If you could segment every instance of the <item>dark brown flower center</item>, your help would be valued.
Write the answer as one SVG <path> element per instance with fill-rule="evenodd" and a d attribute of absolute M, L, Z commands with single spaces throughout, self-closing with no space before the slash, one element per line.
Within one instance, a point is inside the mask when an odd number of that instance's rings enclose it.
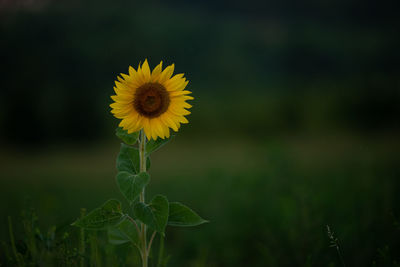
<path fill-rule="evenodd" d="M 136 111 L 141 115 L 146 117 L 151 118 L 157 117 L 162 114 L 168 109 L 170 102 L 169 94 L 168 93 L 164 86 L 158 83 L 147 83 L 136 89 L 133 105 Z"/>

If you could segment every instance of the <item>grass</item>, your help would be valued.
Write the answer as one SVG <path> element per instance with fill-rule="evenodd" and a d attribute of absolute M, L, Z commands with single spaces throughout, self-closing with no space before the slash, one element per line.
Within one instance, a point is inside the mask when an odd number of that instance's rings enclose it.
<path fill-rule="evenodd" d="M 170 256 L 167 266 L 343 266 L 336 251 L 329 247 L 330 241 L 326 231 L 326 224 L 331 227 L 340 243 L 340 249 L 346 266 L 398 266 L 399 258 L 396 253 L 400 246 L 398 217 L 400 212 L 397 204 L 400 200 L 397 191 L 399 187 L 399 141 L 390 135 L 360 136 L 348 133 L 284 136 L 260 140 L 236 136 L 194 137 L 198 142 L 179 137 L 154 155 L 150 172 L 152 177 L 148 192 L 148 197 L 163 191 L 171 201 L 182 201 L 192 207 L 211 223 L 192 229 L 169 228 L 161 262 Z M 114 181 L 115 171 L 114 162 L 118 149 L 118 142 L 113 142 L 97 147 L 49 148 L 43 151 L 23 152 L 18 153 L 14 150 L 2 153 L 1 160 L 7 163 L 2 172 L 0 200 L 4 203 L 1 207 L 4 220 L 1 226 L 1 261 L 4 265 L 11 261 L 15 263 L 14 247 L 26 260 L 35 258 L 30 254 L 45 255 L 39 266 L 51 266 L 56 262 L 63 266 L 80 266 L 83 251 L 81 233 L 68 225 L 80 215 L 80 208 L 92 209 L 100 204 L 105 198 L 114 197 L 121 199 Z M 131 247 L 123 246 L 116 247 L 108 244 L 104 233 L 87 232 L 85 236 L 85 264 L 93 266 L 133 266 L 138 256 Z M 12 245 L 8 232 L 7 215 L 11 215 L 16 246 Z M 158 266 L 158 238 L 156 248 L 151 258 L 152 266 Z M 25 210 L 24 216 L 20 216 L 20 210 Z M 31 197 L 26 201 L 26 194 Z M 36 252 L 31 252 L 36 245 Z"/>

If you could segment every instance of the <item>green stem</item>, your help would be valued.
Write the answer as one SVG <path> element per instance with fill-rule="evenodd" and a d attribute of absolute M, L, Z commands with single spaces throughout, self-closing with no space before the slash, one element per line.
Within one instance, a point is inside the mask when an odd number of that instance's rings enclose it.
<path fill-rule="evenodd" d="M 164 237 L 162 235 L 158 235 L 160 236 L 160 240 L 159 251 L 157 267 L 161 267 L 162 265 L 163 260 L 164 256 Z"/>
<path fill-rule="evenodd" d="M 139 153 L 140 161 L 140 172 L 146 172 L 146 157 L 145 152 L 146 142 L 146 138 L 143 128 L 140 133 Z M 142 223 L 141 223 L 141 230 L 142 250 L 142 265 L 143 267 L 147 267 L 148 265 L 148 257 L 149 251 L 147 250 L 146 225 Z M 145 190 L 144 188 L 140 195 L 140 201 L 144 203 L 145 203 Z"/>
<path fill-rule="evenodd" d="M 149 252 L 151 249 L 152 243 L 155 237 L 156 233 L 156 231 L 154 231 L 150 239 L 147 251 Z"/>

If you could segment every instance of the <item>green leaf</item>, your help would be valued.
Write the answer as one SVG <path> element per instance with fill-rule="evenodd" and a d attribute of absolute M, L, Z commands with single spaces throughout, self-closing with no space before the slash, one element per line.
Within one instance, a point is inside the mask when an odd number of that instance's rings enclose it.
<path fill-rule="evenodd" d="M 155 140 L 152 139 L 146 143 L 146 155 L 149 156 L 149 155 L 157 150 L 163 146 L 171 140 L 174 136 L 175 135 L 171 135 L 170 138 L 166 138 L 164 139 L 158 138 Z"/>
<path fill-rule="evenodd" d="M 165 228 L 167 224 L 169 211 L 169 205 L 168 201 L 166 197 L 161 195 L 156 195 L 152 200 L 150 204 L 146 204 L 139 202 L 134 205 L 134 213 L 135 217 L 151 228 L 164 235 Z"/>
<path fill-rule="evenodd" d="M 118 224 L 112 227 L 108 228 L 108 236 L 109 242 L 115 245 L 123 244 L 128 242 L 132 242 L 133 244 L 139 248 L 140 248 L 140 240 L 138 232 L 136 227 L 132 221 L 131 221 L 127 218 L 123 220 Z"/>
<path fill-rule="evenodd" d="M 120 153 L 119 154 L 117 158 L 117 170 L 120 171 L 125 171 L 132 174 L 136 174 L 139 173 L 140 166 L 140 162 L 139 153 L 137 149 L 133 147 L 131 147 L 125 144 L 121 143 Z"/>
<path fill-rule="evenodd" d="M 123 171 L 118 173 L 116 178 L 118 186 L 120 190 L 124 196 L 129 202 L 131 204 L 136 200 L 142 191 L 144 187 L 149 183 L 150 177 L 148 173 L 143 172 L 136 175 Z"/>
<path fill-rule="evenodd" d="M 92 211 L 85 216 L 75 221 L 72 225 L 75 226 L 87 229 L 97 230 L 101 229 L 105 229 L 118 223 L 123 219 L 124 215 L 121 209 L 121 204 L 118 200 L 112 199 L 106 202 L 100 207 Z"/>
<path fill-rule="evenodd" d="M 122 143 L 121 145 L 120 152 L 117 158 L 117 170 L 121 172 L 121 171 L 125 171 L 132 174 L 138 174 L 140 171 L 140 162 L 139 153 L 138 149 Z M 150 167 L 150 160 L 151 159 L 147 158 L 146 163 L 146 168 L 149 169 Z"/>
<path fill-rule="evenodd" d="M 190 226 L 194 226 L 202 224 L 208 222 L 208 221 L 203 219 L 196 213 L 192 210 L 186 206 L 178 202 L 172 202 L 170 203 L 169 204 L 169 210 L 168 225 L 175 226 L 183 226 L 181 227 Z"/>
<path fill-rule="evenodd" d="M 129 145 L 134 145 L 137 141 L 139 136 L 139 132 L 135 132 L 130 134 L 128 134 L 128 132 L 121 127 L 117 127 L 119 128 L 116 128 L 116 136 L 122 140 L 124 142 Z"/>

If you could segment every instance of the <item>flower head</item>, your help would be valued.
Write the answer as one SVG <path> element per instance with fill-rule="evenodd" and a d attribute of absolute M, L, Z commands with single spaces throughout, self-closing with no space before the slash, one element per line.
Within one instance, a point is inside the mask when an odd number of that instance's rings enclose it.
<path fill-rule="evenodd" d="M 163 70 L 161 61 L 151 72 L 146 58 L 143 64 L 139 64 L 137 71 L 133 67 L 129 67 L 129 75 L 121 74 L 122 77 L 118 76 L 118 81 L 115 81 L 115 86 L 114 88 L 116 95 L 110 96 L 115 102 L 110 105 L 111 111 L 115 117 L 121 119 L 119 126 L 131 133 L 136 132 L 143 129 L 148 139 L 167 138 L 170 136 L 170 128 L 177 132 L 181 123 L 189 123 L 185 116 L 191 113 L 187 109 L 193 107 L 185 101 L 195 99 L 190 95 L 190 91 L 184 90 L 188 83 L 183 74 L 177 74 L 172 76 L 174 69 L 174 63 Z"/>

